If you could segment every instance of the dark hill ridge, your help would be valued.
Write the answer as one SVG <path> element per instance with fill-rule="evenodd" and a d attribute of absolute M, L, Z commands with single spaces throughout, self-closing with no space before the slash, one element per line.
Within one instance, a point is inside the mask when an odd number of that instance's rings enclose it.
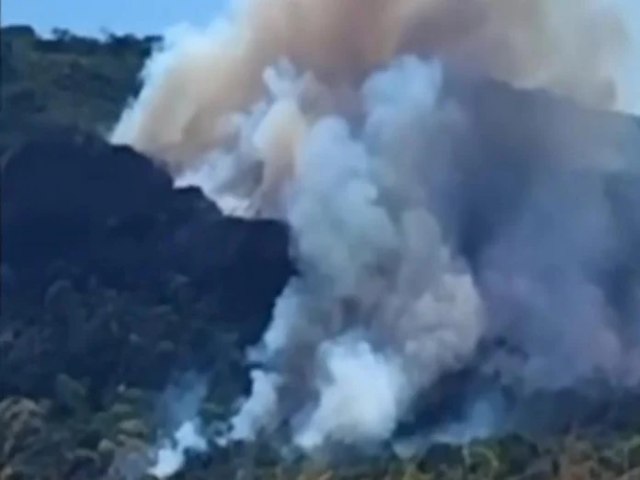
<path fill-rule="evenodd" d="M 182 274 L 206 288 L 215 283 L 215 269 L 241 265 L 248 266 L 246 258 L 256 261 L 255 272 L 281 274 L 288 271 L 286 228 L 270 221 L 249 222 L 222 216 L 214 204 L 208 201 L 195 189 L 173 189 L 171 178 L 146 158 L 127 147 L 110 146 L 96 138 L 82 135 L 75 137 L 62 136 L 36 138 L 14 151 L 2 171 L 2 193 L 3 263 L 10 280 L 5 287 L 43 287 L 44 273 L 58 262 L 68 263 L 78 276 L 87 280 L 93 276 L 113 287 L 146 288 L 161 280 L 164 273 Z M 248 275 L 251 280 L 260 281 L 262 275 Z"/>
<path fill-rule="evenodd" d="M 138 38 L 132 35 L 120 35 L 108 34 L 100 38 L 83 37 L 64 30 L 56 30 L 52 36 L 45 38 L 37 34 L 29 25 L 13 25 L 0 28 L 0 35 L 2 88 L 0 92 L 0 156 L 19 141 L 52 125 L 70 127 L 80 130 L 104 132 L 116 121 L 127 100 L 139 87 L 138 75 L 146 59 L 158 41 L 158 37 Z"/>
<path fill-rule="evenodd" d="M 222 216 L 216 206 L 194 189 L 174 190 L 169 176 L 156 168 L 150 160 L 127 147 L 113 147 L 94 137 L 56 132 L 33 139 L 14 151 L 2 170 L 2 232 L 3 314 L 0 329 L 0 397 L 9 393 L 48 393 L 60 371 L 70 373 L 76 378 L 84 378 L 97 390 L 124 382 L 161 388 L 174 367 L 196 368 L 214 361 L 216 338 L 226 329 L 239 337 L 240 344 L 255 343 L 269 318 L 271 307 L 293 270 L 288 255 L 287 229 L 273 221 L 247 221 Z M 158 345 L 169 341 L 160 352 Z M 153 375 L 145 371 L 153 365 Z"/>

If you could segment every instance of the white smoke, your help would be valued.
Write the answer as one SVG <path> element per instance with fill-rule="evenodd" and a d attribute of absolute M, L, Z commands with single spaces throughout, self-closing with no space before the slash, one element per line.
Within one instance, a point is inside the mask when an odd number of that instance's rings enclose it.
<path fill-rule="evenodd" d="M 224 445 L 230 440 L 256 440 L 257 436 L 271 426 L 275 415 L 277 414 L 277 391 L 281 381 L 277 375 L 263 372 L 259 370 L 251 371 L 252 387 L 252 391 L 250 397 L 243 403 L 241 412 L 232 419 L 231 426 L 231 433 L 226 437 L 222 437 L 218 440 L 219 444 Z"/>
<path fill-rule="evenodd" d="M 414 174 L 425 167 L 423 159 L 414 158 L 410 149 L 398 149 L 398 133 L 407 144 L 424 140 L 423 133 L 408 129 L 419 118 L 432 123 L 435 131 L 439 126 L 437 101 L 442 77 L 441 66 L 406 57 L 370 79 L 363 88 L 366 116 L 360 136 L 355 137 L 347 121 L 337 117 L 322 117 L 311 124 L 295 152 L 295 182 L 284 184 L 279 195 L 285 198 L 283 216 L 293 230 L 297 260 L 303 276 L 292 281 L 276 304 L 273 321 L 261 345 L 252 353 L 254 360 L 262 360 L 266 372 L 284 358 L 276 372 L 285 385 L 299 383 L 311 396 L 287 407 L 286 417 L 297 419 L 295 440 L 301 448 L 321 448 L 328 440 L 350 443 L 384 439 L 390 436 L 417 392 L 432 385 L 441 375 L 463 364 L 473 354 L 483 330 L 482 305 L 472 279 L 462 263 L 454 261 L 444 242 L 437 221 L 429 211 L 422 183 Z M 269 405 L 267 418 L 272 418 L 273 388 L 260 388 L 261 378 L 254 375 L 254 392 L 232 423 L 237 426 L 233 438 L 255 438 L 255 433 L 245 425 L 256 425 L 256 405 Z M 442 147 L 434 142 L 433 162 L 438 163 Z M 295 93 L 288 101 L 298 101 Z"/>
<path fill-rule="evenodd" d="M 294 440 L 297 445 L 308 451 L 321 447 L 326 440 L 335 440 L 348 443 L 357 443 L 365 441 L 382 441 L 390 437 L 406 406 L 406 401 L 410 391 L 410 386 L 406 380 L 401 366 L 393 359 L 380 354 L 376 354 L 366 342 L 349 339 L 339 339 L 320 348 L 319 356 L 322 369 L 327 369 L 326 378 L 320 378 L 318 388 L 320 393 L 318 403 L 311 416 L 303 425 Z"/>
<path fill-rule="evenodd" d="M 189 452 L 205 452 L 208 448 L 208 443 L 203 432 L 199 412 L 207 390 L 206 385 L 201 379 L 195 376 L 185 376 L 181 381 L 170 387 L 164 395 L 164 403 L 163 407 L 167 409 L 167 423 L 171 426 L 175 425 L 175 429 L 169 437 L 161 440 L 152 453 L 153 464 L 147 469 L 147 473 L 161 479 L 170 477 L 181 470 L 184 466 Z"/>
<path fill-rule="evenodd" d="M 628 314 L 616 311 L 603 284 L 622 257 L 630 263 L 632 235 L 618 226 L 602 178 L 630 168 L 622 150 L 640 146 L 634 130 L 613 120 L 605 126 L 577 108 L 566 115 L 532 101 L 521 111 L 493 100 L 491 87 L 470 101 L 445 92 L 466 87 L 446 84 L 446 65 L 504 80 L 521 87 L 544 87 L 593 105 L 612 107 L 620 93 L 614 80 L 624 37 L 618 18 L 604 1 L 579 0 L 575 2 L 479 0 L 471 4 L 433 0 L 372 1 L 365 8 L 355 0 L 254 0 L 231 19 L 204 32 L 190 31 L 169 39 L 168 47 L 150 62 L 142 94 L 115 129 L 114 140 L 128 142 L 161 160 L 178 178 L 178 185 L 197 184 L 229 214 L 277 219 L 287 223 L 292 232 L 292 253 L 300 271 L 277 300 L 269 329 L 248 356 L 255 364 L 252 391 L 230 423 L 231 432 L 218 442 L 255 439 L 278 430 L 288 431 L 294 444 L 311 452 L 336 443 L 357 445 L 388 439 L 422 393 L 431 391 L 448 375 L 470 366 L 482 343 L 506 339 L 519 353 L 497 349 L 481 367 L 507 384 L 552 389 L 575 384 L 597 372 L 622 383 L 639 377 L 637 341 L 625 340 L 623 327 Z M 470 425 L 482 435 L 494 428 L 489 395 L 461 426 L 453 424 L 438 431 L 444 437 L 464 438 Z M 528 151 L 520 157 L 514 143 Z"/>
<path fill-rule="evenodd" d="M 168 478 L 175 474 L 183 468 L 186 460 L 186 456 L 189 451 L 198 452 L 202 452 L 206 451 L 208 447 L 207 442 L 201 433 L 198 424 L 193 421 L 187 421 L 181 425 L 175 433 L 172 439 L 166 441 L 157 451 L 154 465 L 148 469 L 147 473 L 161 479 Z"/>

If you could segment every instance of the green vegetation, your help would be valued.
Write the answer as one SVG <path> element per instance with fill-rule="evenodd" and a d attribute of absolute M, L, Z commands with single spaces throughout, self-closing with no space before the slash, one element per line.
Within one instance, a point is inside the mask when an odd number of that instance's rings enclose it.
<path fill-rule="evenodd" d="M 80 37 L 63 30 L 56 31 L 52 38 L 42 38 L 29 26 L 10 26 L 2 29 L 1 43 L 2 67 L 2 78 L 0 121 L 0 153 L 28 134 L 43 128 L 70 128 L 106 132 L 117 119 L 123 107 L 139 86 L 139 75 L 146 59 L 157 41 L 157 37 L 138 38 L 130 35 L 105 35 L 104 39 Z"/>

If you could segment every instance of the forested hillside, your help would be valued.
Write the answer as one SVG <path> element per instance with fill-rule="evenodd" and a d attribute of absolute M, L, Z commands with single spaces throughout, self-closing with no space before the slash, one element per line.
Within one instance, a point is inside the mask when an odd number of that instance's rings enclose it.
<path fill-rule="evenodd" d="M 274 302 L 290 279 L 300 273 L 292 262 L 288 227 L 281 221 L 228 218 L 196 189 L 174 190 L 170 176 L 133 148 L 109 145 L 103 138 L 140 86 L 139 73 L 159 38 L 106 35 L 100 39 L 80 37 L 64 30 L 45 40 L 26 25 L 2 28 L 2 80 L 0 122 L 0 155 L 2 159 L 2 314 L 0 321 L 0 480 L 142 480 L 151 461 L 148 456 L 176 427 L 167 406 L 175 384 L 204 384 L 197 407 L 210 439 L 237 408 L 237 400 L 250 389 L 246 349 L 257 342 L 269 322 Z M 401 444 L 384 444 L 372 453 L 340 448 L 337 463 L 285 454 L 275 438 L 233 443 L 186 455 L 186 468 L 174 478 L 185 480 L 499 480 L 640 480 L 640 392 L 607 390 L 601 398 L 568 388 L 550 394 L 537 392 L 517 398 L 530 426 L 552 418 L 553 428 L 536 432 L 514 431 L 497 437 L 452 444 L 437 439 L 403 456 Z M 556 108 L 556 100 L 510 89 L 501 84 L 481 83 L 464 98 L 479 127 L 474 149 L 464 148 L 470 170 L 478 173 L 485 158 L 524 157 L 522 170 L 493 170 L 468 182 L 468 192 L 483 191 L 486 204 L 470 206 L 465 233 L 472 240 L 460 247 L 471 258 L 503 220 L 500 193 L 493 195 L 495 179 L 506 175 L 510 194 L 527 188 L 530 155 L 549 151 L 531 131 L 544 130 L 546 114 Z M 464 371 L 438 384 L 435 393 L 402 424 L 407 436 L 436 423 L 439 414 L 455 416 L 458 405 L 447 404 L 457 386 L 476 373 Z M 640 191 L 640 177 L 619 178 L 614 172 L 605 182 L 622 229 L 626 225 L 628 192 Z M 638 131 L 636 119 L 590 111 L 588 122 Z M 623 266 L 620 283 L 639 274 L 636 265 Z M 509 127 L 526 110 L 522 130 Z M 557 111 L 574 112 L 575 106 L 561 103 Z M 482 211 L 497 211 L 496 218 L 481 216 Z"/>
<path fill-rule="evenodd" d="M 138 85 L 138 75 L 157 38 L 153 37 L 139 38 L 132 36 L 105 35 L 102 39 L 81 37 L 64 30 L 56 31 L 51 38 L 41 38 L 30 26 L 11 26 L 2 29 L 1 43 L 2 47 L 2 79 L 0 121 L 0 149 L 5 150 L 29 133 L 45 128 L 66 127 L 91 131 L 106 132 L 117 119 L 128 98 L 136 93 Z"/>

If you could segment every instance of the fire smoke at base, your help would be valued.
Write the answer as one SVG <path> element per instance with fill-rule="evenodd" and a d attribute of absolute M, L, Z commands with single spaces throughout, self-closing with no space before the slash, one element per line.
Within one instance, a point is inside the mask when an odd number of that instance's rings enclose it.
<path fill-rule="evenodd" d="M 626 151 L 640 148 L 638 126 L 594 120 L 590 111 L 544 107 L 550 100 L 538 96 L 521 112 L 508 96 L 491 98 L 491 86 L 479 104 L 466 100 L 474 86 L 453 80 L 445 64 L 505 80 L 517 86 L 541 86 L 601 107 L 615 97 L 615 67 L 623 41 L 603 2 L 532 2 L 478 1 L 465 4 L 433 0 L 373 1 L 368 10 L 352 0 L 250 2 L 236 18 L 205 33 L 188 32 L 176 37 L 148 65 L 146 86 L 114 132 L 114 141 L 125 141 L 159 158 L 186 183 L 196 183 L 226 210 L 247 216 L 269 216 L 285 221 L 291 228 L 300 275 L 292 280 L 275 305 L 271 326 L 250 355 L 256 366 L 252 393 L 231 423 L 230 439 L 247 439 L 285 429 L 295 445 L 310 452 L 334 444 L 363 445 L 387 440 L 422 397 L 443 389 L 441 382 L 465 369 L 521 393 L 581 386 L 595 376 L 618 388 L 634 388 L 640 379 L 640 301 L 637 268 L 640 219 L 632 206 L 640 196 L 638 169 Z M 470 382 L 446 394 L 469 398 L 472 414 L 498 416 L 504 406 Z M 585 53 L 580 42 L 599 47 Z M 455 431 L 440 425 L 442 436 Z M 507 148 L 516 137 L 520 148 Z M 477 119 L 483 107 L 486 122 Z"/>

